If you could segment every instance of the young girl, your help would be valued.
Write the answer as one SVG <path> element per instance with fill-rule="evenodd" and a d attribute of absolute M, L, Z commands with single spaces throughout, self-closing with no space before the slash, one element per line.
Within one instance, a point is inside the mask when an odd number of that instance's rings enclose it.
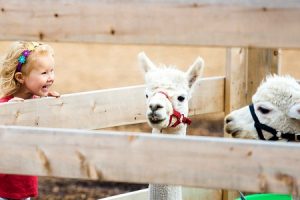
<path fill-rule="evenodd" d="M 58 92 L 52 92 L 48 90 L 52 85 L 54 81 L 54 60 L 53 49 L 48 45 L 35 42 L 14 42 L 10 49 L 0 62 L 0 102 L 23 101 L 23 100 L 48 96 L 59 96 Z M 37 196 L 38 192 L 37 183 L 37 176 L 10 175 L 5 174 L 0 174 L 0 199 L 22 199 L 22 200 Z"/>

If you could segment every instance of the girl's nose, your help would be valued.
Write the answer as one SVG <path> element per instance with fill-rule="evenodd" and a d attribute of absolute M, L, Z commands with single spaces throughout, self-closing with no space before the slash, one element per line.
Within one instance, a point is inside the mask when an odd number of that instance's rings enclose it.
<path fill-rule="evenodd" d="M 46 81 L 54 81 L 54 77 L 55 77 L 54 73 L 50 73 L 48 77 L 48 80 Z"/>

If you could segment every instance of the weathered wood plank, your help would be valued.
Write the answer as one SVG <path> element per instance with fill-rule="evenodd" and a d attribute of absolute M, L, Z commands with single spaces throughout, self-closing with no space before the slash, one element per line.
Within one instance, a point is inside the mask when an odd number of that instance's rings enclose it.
<path fill-rule="evenodd" d="M 244 48 L 231 48 L 227 50 L 226 76 L 225 105 L 225 113 L 227 114 L 232 111 L 240 108 L 252 102 L 252 96 L 256 91 L 261 82 L 267 75 L 274 74 L 278 74 L 280 67 L 279 59 L 280 55 L 280 50 L 274 49 L 266 49 Z"/>
<path fill-rule="evenodd" d="M 256 91 L 261 82 L 266 76 L 266 75 L 278 73 L 279 69 L 279 50 L 275 49 L 268 49 L 246 48 L 232 48 L 227 50 L 226 78 L 225 103 L 225 114 L 227 115 L 232 111 L 240 108 L 252 102 L 252 96 Z M 239 193 L 235 192 L 230 192 L 226 191 L 228 192 L 224 192 L 224 200 L 228 200 L 235 199 L 239 197 Z M 225 137 L 229 136 L 225 132 Z"/>
<path fill-rule="evenodd" d="M 0 40 L 21 40 L 19 39 L 50 41 L 74 41 L 97 42 L 125 44 L 129 43 L 140 44 L 168 44 L 189 45 L 257 47 L 281 47 L 300 48 L 300 28 L 299 24 L 300 14 L 300 2 L 293 0 L 260 1 L 216 0 L 190 0 L 186 1 L 178 0 L 154 0 L 130 1 L 116 0 L 112 1 L 100 0 L 89 0 L 85 1 L 75 0 L 59 0 L 55 1 L 29 0 L 22 1 L 16 0 L 0 0 L 0 27 L 6 27 L 0 29 Z"/>
<path fill-rule="evenodd" d="M 225 78 L 226 76 L 225 95 L 225 114 L 227 114 L 236 109 L 238 109 L 242 106 L 243 106 L 247 104 L 246 100 L 247 84 L 247 49 L 243 48 L 228 48 L 226 54 L 226 73 Z"/>
<path fill-rule="evenodd" d="M 226 82 L 225 89 L 225 115 L 229 114 L 232 111 L 239 108 L 247 103 L 246 99 L 247 89 L 247 52 L 248 54 L 247 48 L 228 48 L 226 52 L 226 68 L 225 75 L 226 79 L 225 84 Z M 232 191 L 224 190 L 223 193 L 223 200 L 230 200 L 238 198 L 238 193 L 236 191 Z M 232 136 L 224 132 L 224 137 L 230 137 Z"/>
<path fill-rule="evenodd" d="M 300 176 L 299 172 L 300 160 L 299 155 L 300 145 L 295 143 L 282 143 L 224 138 L 199 137 L 191 136 L 181 137 L 169 135 L 133 134 L 128 133 L 87 131 L 81 130 L 0 126 L 0 133 L 1 143 L 0 148 L 0 173 L 11 173 L 34 174 L 42 176 L 49 176 L 90 179 L 97 179 L 101 181 L 119 181 L 124 182 L 176 184 L 195 187 L 232 189 L 255 192 L 269 192 L 290 193 L 300 191 Z"/>
<path fill-rule="evenodd" d="M 247 103 L 251 103 L 253 94 L 256 92 L 257 88 L 265 78 L 267 75 L 274 74 L 278 74 L 280 70 L 280 61 L 279 63 L 280 58 L 281 50 L 275 49 L 263 49 L 249 48 L 248 51 L 247 78 Z"/>
<path fill-rule="evenodd" d="M 104 90 L 73 94 L 68 95 L 64 95 L 59 98 L 47 98 L 28 100 L 21 103 L 14 103 L 0 104 L 0 124 L 7 125 L 20 125 L 46 127 L 73 128 L 86 129 L 94 129 L 145 122 L 146 101 L 144 95 L 144 86 L 134 86 L 128 87 Z M 195 88 L 195 92 L 191 101 L 190 111 L 191 115 L 218 112 L 223 112 L 224 102 L 224 77 L 216 77 L 212 78 L 205 78 L 199 81 Z"/>

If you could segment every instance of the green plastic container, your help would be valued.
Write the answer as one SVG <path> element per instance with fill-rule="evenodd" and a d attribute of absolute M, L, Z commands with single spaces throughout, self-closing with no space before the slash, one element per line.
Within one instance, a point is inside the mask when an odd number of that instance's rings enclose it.
<path fill-rule="evenodd" d="M 292 200 L 292 196 L 291 195 L 281 194 L 252 194 L 254 195 L 249 195 L 245 196 L 245 199 L 248 200 Z M 237 198 L 239 199 L 235 199 L 237 200 L 241 200 L 241 198 Z"/>

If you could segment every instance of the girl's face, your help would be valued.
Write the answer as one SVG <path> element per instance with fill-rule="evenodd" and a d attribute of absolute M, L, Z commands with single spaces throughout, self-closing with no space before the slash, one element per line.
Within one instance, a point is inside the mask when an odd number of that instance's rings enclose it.
<path fill-rule="evenodd" d="M 24 81 L 23 86 L 27 94 L 35 95 L 40 96 L 47 96 L 49 92 L 49 88 L 50 88 L 54 81 L 54 57 L 48 54 L 44 54 L 46 55 L 39 55 L 32 63 L 31 69 L 33 69 L 28 74 L 24 76 Z"/>

